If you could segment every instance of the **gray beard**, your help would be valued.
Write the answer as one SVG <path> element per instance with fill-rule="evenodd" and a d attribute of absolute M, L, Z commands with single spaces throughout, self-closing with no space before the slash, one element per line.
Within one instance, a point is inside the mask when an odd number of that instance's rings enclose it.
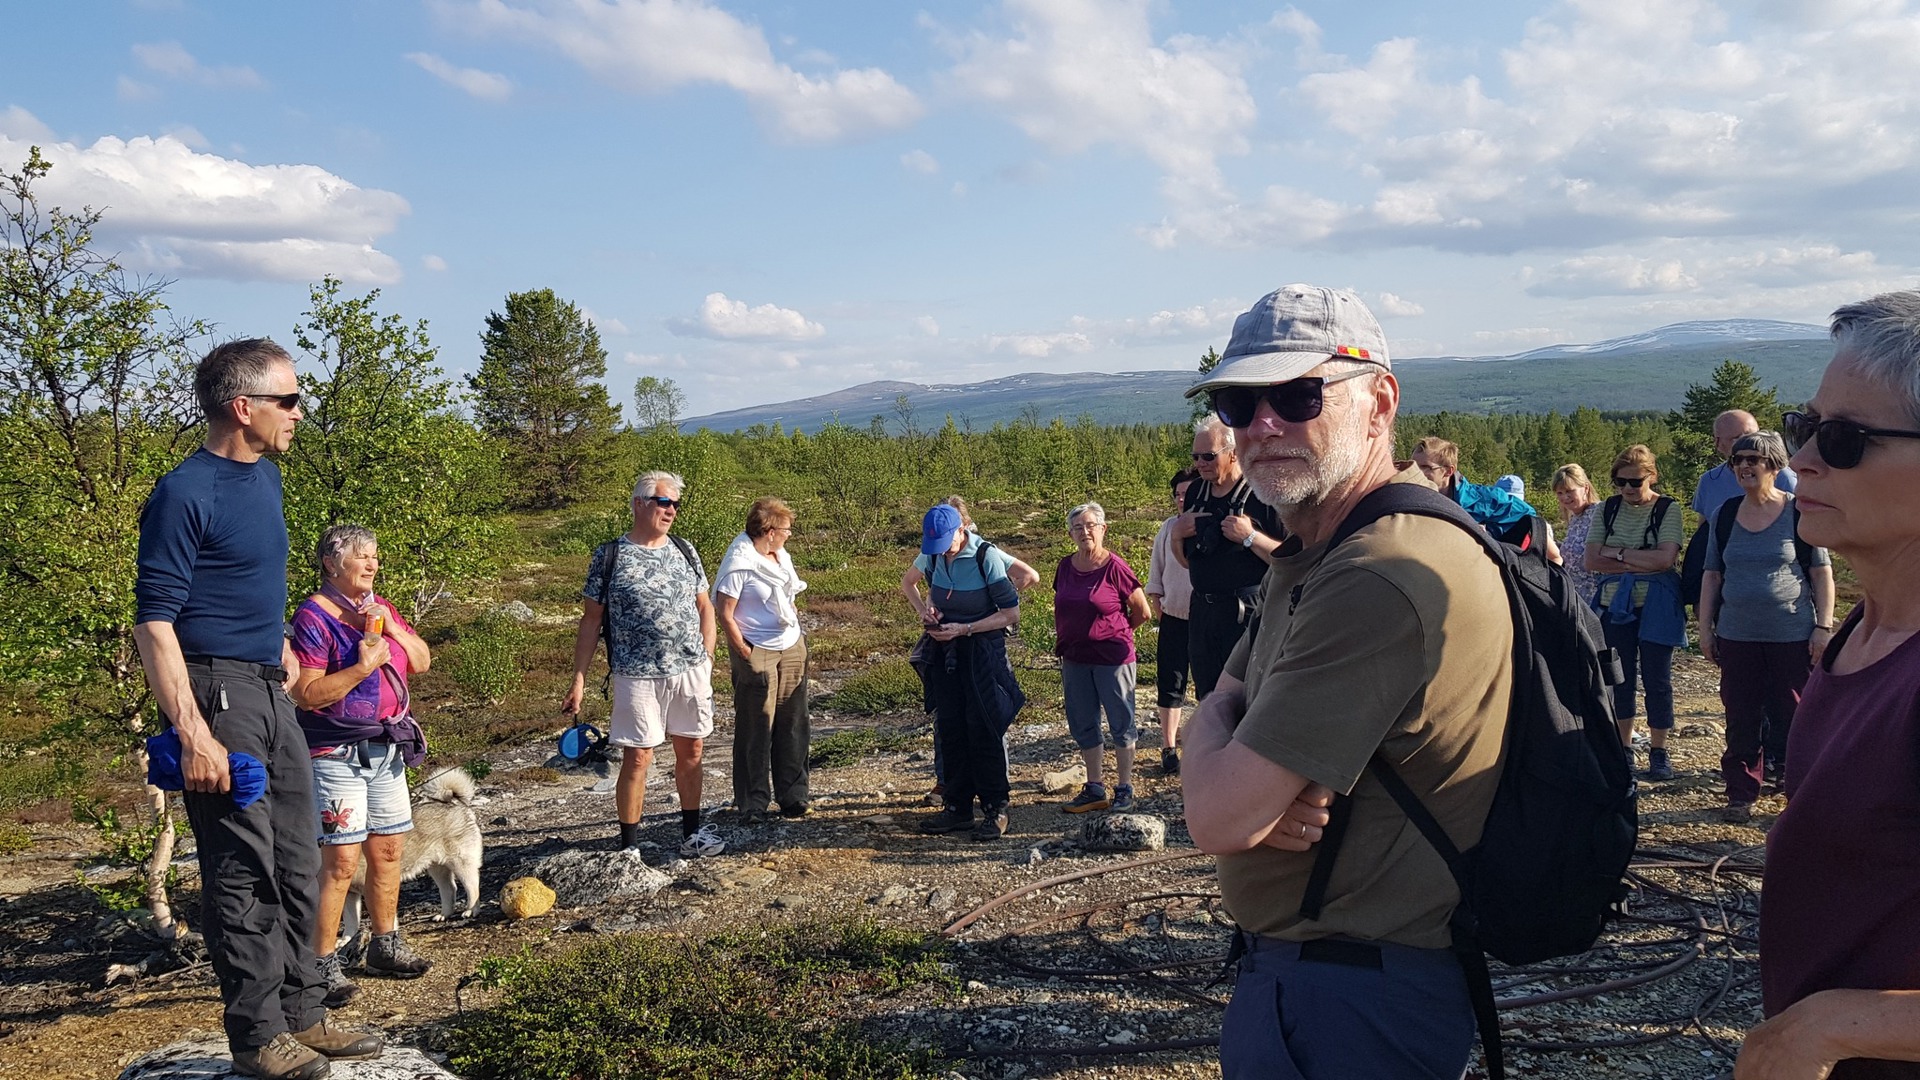
<path fill-rule="evenodd" d="M 1350 427 L 1338 434 L 1326 452 L 1317 458 L 1309 457 L 1249 461 L 1243 452 L 1241 465 L 1252 487 L 1263 503 L 1276 508 L 1301 509 L 1316 506 L 1355 477 L 1365 462 L 1366 442 L 1362 433 Z M 1304 475 L 1297 468 L 1284 468 L 1287 461 L 1306 461 L 1310 467 Z"/>

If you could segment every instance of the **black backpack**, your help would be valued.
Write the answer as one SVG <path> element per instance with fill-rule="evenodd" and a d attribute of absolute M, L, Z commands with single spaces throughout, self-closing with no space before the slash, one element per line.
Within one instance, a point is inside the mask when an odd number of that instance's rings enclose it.
<path fill-rule="evenodd" d="M 1449 521 L 1473 536 L 1499 568 L 1514 621 L 1514 669 L 1502 772 L 1479 844 L 1463 853 L 1377 749 L 1368 768 L 1447 864 L 1463 898 L 1452 917 L 1453 947 L 1465 969 L 1490 1079 L 1504 1077 L 1497 1011 L 1486 954 L 1509 964 L 1528 964 L 1589 950 L 1628 893 L 1623 879 L 1637 842 L 1637 793 L 1629 758 L 1616 731 L 1609 687 L 1623 679 L 1617 656 L 1605 646 L 1601 625 L 1564 570 L 1546 562 L 1544 548 L 1530 544 L 1527 553 L 1491 539 L 1454 501 L 1420 485 L 1395 482 L 1366 495 L 1334 533 L 1328 551 L 1379 517 L 1412 514 Z M 1335 799 L 1301 905 L 1302 917 L 1317 920 L 1351 814 L 1352 799 Z"/>

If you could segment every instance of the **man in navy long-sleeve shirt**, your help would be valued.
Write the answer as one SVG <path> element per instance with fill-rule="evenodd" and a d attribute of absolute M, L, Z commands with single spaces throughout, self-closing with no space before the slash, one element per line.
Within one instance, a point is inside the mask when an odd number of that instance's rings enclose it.
<path fill-rule="evenodd" d="M 203 928 L 225 1007 L 224 1023 L 237 1074 L 281 1080 L 308 1080 L 329 1075 L 328 1057 L 376 1054 L 384 1045 L 378 1037 L 333 1026 L 321 1003 L 326 988 L 311 948 L 319 876 L 318 821 L 306 743 L 284 688 L 294 664 L 283 633 L 289 547 L 278 467 L 264 456 L 286 451 L 301 417 L 297 376 L 290 355 L 268 339 L 248 339 L 217 346 L 200 362 L 194 392 L 209 425 L 205 445 L 159 481 L 142 514 L 136 589 L 136 638 L 149 686 L 180 739 L 186 809 L 196 837 L 203 896 Z M 266 795 L 241 810 L 232 799 L 228 752 L 248 754 L 266 765 Z"/>

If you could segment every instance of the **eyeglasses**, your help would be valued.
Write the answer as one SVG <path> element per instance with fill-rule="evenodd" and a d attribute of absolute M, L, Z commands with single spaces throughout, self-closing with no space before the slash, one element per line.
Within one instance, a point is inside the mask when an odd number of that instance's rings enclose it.
<path fill-rule="evenodd" d="M 1191 453 L 1192 460 L 1196 461 L 1213 462 L 1221 455 L 1217 452 Z"/>
<path fill-rule="evenodd" d="M 1791 411 L 1782 415 L 1782 428 L 1789 451 L 1796 453 L 1808 442 L 1815 442 L 1824 463 L 1836 469 L 1850 469 L 1860 465 L 1869 437 L 1920 438 L 1920 431 L 1869 428 L 1851 421 L 1836 419 L 1822 420 L 1814 413 Z"/>
<path fill-rule="evenodd" d="M 1281 420 L 1290 423 L 1304 423 L 1319 417 L 1323 407 L 1323 391 L 1326 386 L 1374 372 L 1376 368 L 1369 366 L 1327 377 L 1305 377 L 1263 387 L 1229 386 L 1210 391 L 1210 406 L 1223 423 L 1234 428 L 1243 428 L 1252 423 L 1258 404 L 1264 400 Z"/>
<path fill-rule="evenodd" d="M 1614 486 L 1618 488 L 1624 488 L 1639 489 L 1646 485 L 1648 478 L 1644 477 L 1628 478 L 1615 475 L 1611 478 Z"/>
<path fill-rule="evenodd" d="M 299 391 L 286 394 L 245 394 L 235 396 L 251 399 L 272 401 L 278 405 L 284 410 L 290 412 L 300 407 L 302 395 Z"/>
<path fill-rule="evenodd" d="M 1758 467 L 1767 464 L 1766 459 L 1763 455 L 1755 453 L 1739 453 L 1731 456 L 1730 463 L 1735 467 L 1753 466 Z"/>
<path fill-rule="evenodd" d="M 681 504 L 681 500 L 656 495 L 642 497 L 636 501 L 648 502 L 662 509 L 677 509 Z"/>

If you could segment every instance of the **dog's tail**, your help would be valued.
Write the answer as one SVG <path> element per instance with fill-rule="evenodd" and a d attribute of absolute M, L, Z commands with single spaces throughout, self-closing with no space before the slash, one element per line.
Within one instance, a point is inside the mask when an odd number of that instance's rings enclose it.
<path fill-rule="evenodd" d="M 475 783 L 471 775 L 462 767 L 452 767 L 438 771 L 417 788 L 416 795 L 420 800 L 447 803 L 457 803 L 472 806 L 476 792 Z"/>

